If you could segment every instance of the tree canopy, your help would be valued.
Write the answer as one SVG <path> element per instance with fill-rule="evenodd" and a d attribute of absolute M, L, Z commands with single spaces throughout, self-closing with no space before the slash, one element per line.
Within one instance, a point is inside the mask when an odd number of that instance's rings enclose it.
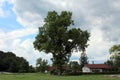
<path fill-rule="evenodd" d="M 33 44 L 34 44 L 34 48 L 38 50 L 39 51 L 44 51 L 46 53 L 52 53 L 53 57 L 51 60 L 53 61 L 53 64 L 57 66 L 57 69 L 61 76 L 62 70 L 62 66 L 67 63 L 68 63 L 70 57 L 72 52 L 75 50 L 78 51 L 82 51 L 80 50 L 84 51 L 85 49 L 88 45 L 87 46 L 87 42 L 89 39 L 89 34 L 86 30 L 84 31 L 79 28 L 72 28 L 69 26 L 74 25 L 74 21 L 72 19 L 72 14 L 71 12 L 63 11 L 59 14 L 55 11 L 50 11 L 47 16 L 44 20 L 45 24 L 41 27 L 39 27 L 39 32 L 35 38 L 35 40 Z"/>
<path fill-rule="evenodd" d="M 22 57 L 17 57 L 14 53 L 10 52 L 6 52 L 0 51 L 0 71 L 4 71 L 15 72 L 28 72 L 29 70 L 29 64 L 26 59 L 25 59 Z"/>
<path fill-rule="evenodd" d="M 40 72 L 44 73 L 45 71 L 46 69 L 47 71 L 48 65 L 48 61 L 44 59 L 40 58 L 38 58 L 36 62 L 37 70 Z"/>
<path fill-rule="evenodd" d="M 109 51 L 110 51 L 111 54 L 120 55 L 120 44 L 116 45 L 115 45 L 111 47 Z"/>
<path fill-rule="evenodd" d="M 120 44 L 116 45 L 115 45 L 111 47 L 109 51 L 110 51 L 111 56 L 110 59 L 113 66 L 115 68 L 120 71 Z"/>
<path fill-rule="evenodd" d="M 75 72 L 80 71 L 80 66 L 77 61 L 71 61 L 69 64 L 69 65 L 72 70 L 72 72 Z"/>

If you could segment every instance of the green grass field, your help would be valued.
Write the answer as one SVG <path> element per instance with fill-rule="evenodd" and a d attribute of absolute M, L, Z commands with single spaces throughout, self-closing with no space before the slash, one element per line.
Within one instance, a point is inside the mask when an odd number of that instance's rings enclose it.
<path fill-rule="evenodd" d="M 116 77 L 111 77 L 108 75 L 87 75 L 73 76 L 55 76 L 47 74 L 32 73 L 28 73 L 26 74 L 0 74 L 0 80 L 120 80 L 120 78 Z"/>

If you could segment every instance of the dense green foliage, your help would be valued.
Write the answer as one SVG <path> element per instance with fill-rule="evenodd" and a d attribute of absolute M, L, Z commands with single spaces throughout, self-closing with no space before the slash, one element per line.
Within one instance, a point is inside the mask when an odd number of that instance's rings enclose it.
<path fill-rule="evenodd" d="M 69 65 L 71 70 L 73 71 L 71 72 L 76 72 L 80 71 L 80 66 L 77 61 L 71 61 Z"/>
<path fill-rule="evenodd" d="M 37 68 L 36 66 L 37 72 L 41 72 L 44 73 L 46 69 L 47 71 L 48 67 L 48 61 L 44 59 L 40 58 L 38 58 L 36 62 L 38 62 L 36 64 Z"/>
<path fill-rule="evenodd" d="M 8 75 L 0 74 L 0 80 L 120 80 L 120 78 L 118 77 L 112 77 L 108 75 L 87 75 L 73 76 L 52 76 L 48 74 L 42 74 L 38 73 L 40 74 L 36 73 L 34 74 L 12 74 Z"/>
<path fill-rule="evenodd" d="M 113 70 L 118 71 L 120 71 L 120 44 L 116 45 L 115 45 L 111 47 L 109 51 L 111 56 L 110 55 L 110 60 L 109 60 L 105 63 L 109 65 L 112 66 Z"/>
<path fill-rule="evenodd" d="M 109 51 L 110 51 L 111 54 L 114 53 L 117 55 L 118 54 L 120 54 L 120 44 L 116 45 L 115 45 L 111 47 Z"/>
<path fill-rule="evenodd" d="M 17 57 L 14 53 L 10 52 L 6 52 L 0 51 L 0 71 L 4 71 L 15 72 L 28 72 L 29 70 L 29 63 L 26 61 L 27 60 L 22 57 Z"/>
<path fill-rule="evenodd" d="M 86 31 L 84 31 L 79 28 L 78 29 L 76 28 L 70 28 L 70 26 L 74 24 L 73 20 L 72 19 L 72 14 L 71 12 L 63 11 L 59 15 L 58 13 L 54 11 L 50 11 L 45 19 L 44 18 L 45 24 L 41 27 L 39 28 L 39 32 L 35 39 L 35 40 L 33 44 L 34 44 L 34 48 L 38 50 L 39 51 L 44 51 L 46 53 L 52 53 L 53 57 L 52 59 L 51 59 L 54 65 L 56 66 L 59 73 L 61 76 L 62 70 L 62 66 L 67 63 L 68 63 L 70 57 L 72 52 L 76 50 L 77 51 L 85 50 L 85 49 L 87 46 L 87 42 L 89 37 L 89 33 Z"/>

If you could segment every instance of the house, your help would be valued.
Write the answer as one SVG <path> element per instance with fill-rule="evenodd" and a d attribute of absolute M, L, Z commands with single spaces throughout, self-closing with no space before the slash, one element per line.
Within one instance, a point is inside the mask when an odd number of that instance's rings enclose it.
<path fill-rule="evenodd" d="M 111 67 L 105 64 L 89 64 L 85 65 L 82 69 L 83 72 L 102 72 L 110 70 Z"/>
<path fill-rule="evenodd" d="M 49 66 L 48 69 L 48 71 L 52 71 L 56 69 L 58 67 L 53 66 Z M 62 69 L 67 70 L 71 69 L 70 68 L 69 66 L 63 66 Z"/>
<path fill-rule="evenodd" d="M 48 69 L 48 71 L 52 71 L 56 69 L 56 67 L 54 66 L 49 66 Z"/>

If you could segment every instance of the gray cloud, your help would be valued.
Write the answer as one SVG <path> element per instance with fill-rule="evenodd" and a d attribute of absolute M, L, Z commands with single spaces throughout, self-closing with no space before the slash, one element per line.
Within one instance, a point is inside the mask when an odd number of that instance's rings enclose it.
<path fill-rule="evenodd" d="M 67 10 L 73 12 L 73 19 L 75 22 L 76 27 L 80 27 L 80 26 L 84 28 L 84 25 L 86 25 L 85 22 L 86 24 L 85 20 L 85 16 L 83 12 L 81 11 L 82 9 L 77 2 L 75 2 L 72 0 L 71 1 L 67 0 L 60 0 L 62 1 L 58 0 L 53 2 L 52 0 L 28 0 L 30 1 L 26 0 L 23 1 L 19 0 L 15 0 L 13 1 L 14 7 L 14 9 L 13 9 L 15 12 L 17 16 L 18 22 L 22 23 L 23 26 L 27 26 L 26 25 L 28 26 L 30 23 L 34 25 L 34 26 L 38 26 L 43 25 L 43 22 L 42 22 L 46 16 L 48 11 L 52 11 L 54 10 L 58 12 L 61 12 L 63 10 Z M 38 20 L 36 20 L 36 17 L 39 17 L 35 15 L 39 15 L 40 16 Z M 39 19 L 39 22 L 34 24 L 35 19 L 37 22 Z M 31 14 L 35 17 L 31 17 L 31 15 L 27 15 L 29 14 Z M 28 14 L 26 15 L 27 12 Z M 75 4 L 77 5 L 74 5 Z M 26 17 L 27 16 L 29 17 Z"/>
<path fill-rule="evenodd" d="M 15 0 L 13 1 L 14 5 L 14 10 L 16 14 L 18 17 L 18 21 L 24 25 L 25 26 L 32 26 L 36 27 L 41 26 L 43 25 L 43 21 L 46 16 L 48 11 L 57 10 L 55 11 L 59 12 L 63 10 L 68 10 L 73 12 L 73 18 L 76 27 L 80 27 L 84 29 L 90 30 L 95 26 L 90 23 L 95 23 L 94 20 L 99 17 L 102 21 L 102 26 L 97 25 L 94 27 L 101 27 L 98 29 L 101 29 L 103 31 L 104 35 L 103 37 L 108 38 L 108 40 L 119 41 L 119 37 L 118 39 L 117 37 L 120 32 L 118 31 L 120 23 L 119 24 L 120 14 L 120 6 L 118 4 L 120 1 L 118 0 L 96 0 L 91 1 L 89 0 L 80 0 L 76 1 L 72 0 L 59 0 L 55 1 L 49 0 L 25 0 L 23 1 L 19 0 Z M 113 35 L 113 30 L 115 31 Z M 106 33 L 107 31 L 107 35 Z M 26 14 L 27 13 L 29 14 Z M 34 16 L 31 16 L 32 15 Z"/>
<path fill-rule="evenodd" d="M 119 21 L 120 19 L 119 15 L 113 15 L 107 18 L 106 19 L 105 21 L 104 19 L 104 23 L 102 27 L 101 28 L 102 32 L 103 30 L 104 36 L 103 34 L 104 39 L 109 40 L 107 41 L 112 41 L 118 43 L 120 43 L 120 37 L 119 39 L 120 32 L 120 28 L 119 30 L 120 26 L 120 25 Z"/>
<path fill-rule="evenodd" d="M 93 11 L 90 11 L 90 15 L 96 17 L 94 18 L 99 17 L 100 17 L 102 21 L 101 26 L 97 25 L 96 26 L 96 27 L 100 27 L 99 30 L 100 28 L 103 34 L 103 38 L 106 40 L 110 41 L 117 42 L 117 43 L 120 42 L 120 38 L 118 37 L 120 33 L 120 28 L 119 30 L 120 25 L 119 27 L 120 23 L 119 21 L 120 19 L 119 15 L 120 16 L 119 12 L 120 14 L 120 6 L 116 4 L 119 4 L 120 2 L 119 0 L 106 0 L 102 1 L 104 0 L 98 0 L 100 1 L 95 1 L 91 3 L 90 4 L 89 9 Z M 92 21 L 92 16 L 91 19 Z"/>

